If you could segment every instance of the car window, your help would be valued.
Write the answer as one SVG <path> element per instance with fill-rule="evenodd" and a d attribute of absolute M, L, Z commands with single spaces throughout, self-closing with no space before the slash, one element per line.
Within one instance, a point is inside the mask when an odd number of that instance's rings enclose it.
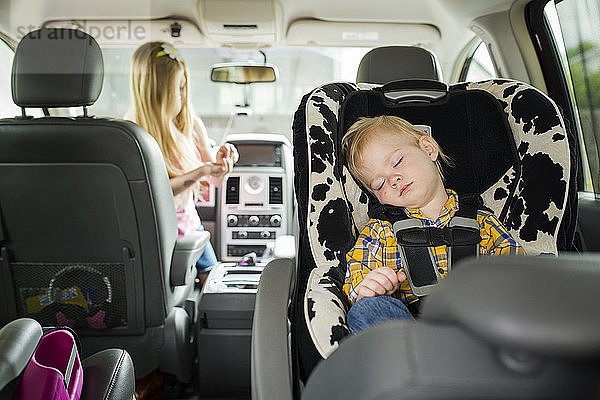
<path fill-rule="evenodd" d="M 597 0 L 564 0 L 554 6 L 552 1 L 545 7 L 545 15 L 560 51 L 565 68 L 570 72 L 570 88 L 573 94 L 579 118 L 580 128 L 580 138 L 583 162 L 585 190 L 590 191 L 600 192 L 600 167 L 598 155 L 599 151 L 600 119 L 600 5 Z"/>
<path fill-rule="evenodd" d="M 195 113 L 201 117 L 207 127 L 209 136 L 218 143 L 224 134 L 242 132 L 264 132 L 291 134 L 291 125 L 293 116 L 304 94 L 321 84 L 337 81 L 347 81 L 354 82 L 360 59 L 370 48 L 319 48 L 289 47 L 264 50 L 264 55 L 257 51 L 244 51 L 221 48 L 180 48 L 190 72 L 191 78 L 191 98 Z M 101 96 L 91 110 L 95 115 L 104 116 L 122 117 L 131 106 L 129 79 L 130 60 L 135 48 L 104 48 L 103 52 L 105 68 L 105 78 Z M 242 61 L 264 62 L 265 58 L 268 63 L 276 65 L 279 71 L 279 76 L 277 82 L 245 85 L 211 82 L 210 77 L 210 67 L 216 63 Z M 241 107 L 247 99 L 249 107 Z M 236 116 L 230 121 L 232 115 Z"/>
<path fill-rule="evenodd" d="M 11 71 L 14 52 L 6 43 L 0 40 L 0 118 L 13 117 L 21 114 L 20 108 L 13 103 L 11 91 Z"/>
<path fill-rule="evenodd" d="M 484 42 L 480 41 L 475 47 L 471 57 L 466 60 L 462 71 L 460 80 L 469 82 L 478 81 L 495 78 L 498 76 L 497 75 L 492 58 Z"/>

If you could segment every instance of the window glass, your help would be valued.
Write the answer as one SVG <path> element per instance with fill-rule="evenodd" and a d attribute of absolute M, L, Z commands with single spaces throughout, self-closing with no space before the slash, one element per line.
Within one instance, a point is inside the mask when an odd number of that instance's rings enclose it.
<path fill-rule="evenodd" d="M 218 144 L 225 133 L 257 132 L 262 133 L 282 133 L 291 136 L 291 125 L 293 116 L 304 94 L 321 84 L 338 81 L 354 82 L 360 59 L 370 48 L 311 48 L 296 47 L 270 49 L 264 50 L 264 56 L 258 51 L 244 51 L 220 48 L 180 48 L 191 75 L 191 100 L 196 114 L 200 116 L 207 127 L 209 135 Z M 135 48 L 104 48 L 103 52 L 105 67 L 105 78 L 101 96 L 91 110 L 93 114 L 100 116 L 122 117 L 131 106 L 131 101 L 129 77 L 131 58 Z M 265 59 L 268 63 L 276 65 L 279 72 L 278 81 L 271 83 L 258 83 L 247 85 L 214 82 L 210 81 L 210 68 L 215 63 L 242 61 L 253 61 L 261 64 Z M 246 100 L 249 106 L 243 107 Z"/>
<path fill-rule="evenodd" d="M 570 84 L 579 116 L 581 149 L 584 163 L 584 177 L 585 189 L 600 192 L 600 173 L 598 149 L 600 130 L 600 3 L 596 0 L 563 0 L 555 6 L 551 1 L 545 9 L 545 16 L 550 26 L 562 56 L 565 68 L 570 74 Z"/>
<path fill-rule="evenodd" d="M 11 91 L 11 74 L 12 62 L 14 53 L 7 44 L 0 40 L 0 118 L 13 117 L 21 114 L 20 108 L 13 103 Z"/>
<path fill-rule="evenodd" d="M 475 49 L 471 58 L 467 62 L 465 75 L 463 81 L 472 82 L 490 79 L 497 77 L 493 61 L 487 47 L 483 42 L 479 42 Z"/>

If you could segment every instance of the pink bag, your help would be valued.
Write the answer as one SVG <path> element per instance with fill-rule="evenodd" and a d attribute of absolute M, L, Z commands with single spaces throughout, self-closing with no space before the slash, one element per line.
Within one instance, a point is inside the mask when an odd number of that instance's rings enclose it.
<path fill-rule="evenodd" d="M 78 400 L 81 394 L 83 381 L 83 371 L 74 336 L 68 330 L 58 329 L 43 336 L 24 371 L 13 396 L 13 400 Z"/>

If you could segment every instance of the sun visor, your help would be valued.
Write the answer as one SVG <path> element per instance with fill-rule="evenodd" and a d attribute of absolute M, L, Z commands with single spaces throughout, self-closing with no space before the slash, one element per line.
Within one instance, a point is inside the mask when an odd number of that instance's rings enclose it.
<path fill-rule="evenodd" d="M 237 47 L 266 47 L 271 46 L 280 41 L 282 13 L 281 6 L 277 0 L 201 0 L 198 4 L 202 30 L 214 44 L 219 45 Z"/>
<path fill-rule="evenodd" d="M 122 46 L 132 45 L 136 46 L 149 41 L 166 41 L 178 46 L 205 46 L 208 41 L 194 24 L 184 20 L 174 19 L 162 19 L 158 20 L 59 20 L 49 21 L 44 24 L 44 28 L 65 28 L 82 30 L 94 38 L 101 47 Z"/>
<path fill-rule="evenodd" d="M 424 24 L 390 23 L 334 22 L 311 19 L 301 19 L 290 24 L 286 38 L 287 45 L 308 46 L 328 46 L 369 47 L 389 45 L 405 45 L 429 47 L 440 42 L 440 32 L 435 26 Z"/>

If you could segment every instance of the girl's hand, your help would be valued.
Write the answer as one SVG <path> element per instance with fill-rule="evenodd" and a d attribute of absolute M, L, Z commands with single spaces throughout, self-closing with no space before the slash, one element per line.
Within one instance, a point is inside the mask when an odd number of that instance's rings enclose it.
<path fill-rule="evenodd" d="M 222 177 L 227 174 L 226 166 L 222 164 L 210 162 L 206 162 L 201 165 L 195 170 L 198 181 L 199 180 L 206 176 L 212 176 L 218 178 Z"/>
<path fill-rule="evenodd" d="M 358 284 L 357 289 L 358 295 L 356 301 L 364 297 L 372 297 L 378 295 L 392 295 L 406 278 L 404 272 L 400 271 L 396 272 L 391 267 L 379 267 L 369 272 L 362 281 Z"/>
<path fill-rule="evenodd" d="M 239 155 L 236 148 L 231 143 L 227 143 L 222 145 L 217 152 L 216 157 L 216 163 L 224 166 L 226 170 L 226 174 L 230 172 L 233 168 L 233 164 L 237 162 L 239 158 Z"/>

